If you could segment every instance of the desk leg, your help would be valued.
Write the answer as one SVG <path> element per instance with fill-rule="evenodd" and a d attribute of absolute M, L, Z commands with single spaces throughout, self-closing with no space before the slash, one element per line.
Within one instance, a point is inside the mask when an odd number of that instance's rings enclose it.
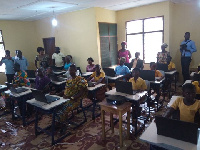
<path fill-rule="evenodd" d="M 124 147 L 123 146 L 122 132 L 122 112 L 120 110 L 119 115 L 119 129 L 120 143 L 120 148 Z"/>
<path fill-rule="evenodd" d="M 55 124 L 55 117 L 56 113 L 54 109 L 53 113 L 52 120 L 51 132 L 52 140 L 52 145 L 56 144 L 55 143 L 54 138 Z"/>
<path fill-rule="evenodd" d="M 106 137 L 105 134 L 105 111 L 101 109 L 101 113 L 102 125 L 102 138 L 104 141 Z"/>
<path fill-rule="evenodd" d="M 127 114 L 127 139 L 129 139 L 130 135 L 130 111 L 128 111 Z"/>
<path fill-rule="evenodd" d="M 15 115 L 14 111 L 15 107 L 15 100 L 11 97 L 10 101 L 11 105 L 12 120 L 13 119 L 14 121 Z"/>
<path fill-rule="evenodd" d="M 38 126 L 38 109 L 36 107 L 35 120 L 35 134 L 37 137 L 38 134 L 38 130 L 37 132 Z"/>
<path fill-rule="evenodd" d="M 25 128 L 26 124 L 25 118 L 26 110 L 26 100 L 23 99 L 22 106 L 22 117 L 23 125 Z"/>
<path fill-rule="evenodd" d="M 93 97 L 93 105 L 92 116 L 92 120 L 95 120 L 95 115 L 96 101 L 96 90 L 92 93 Z"/>
<path fill-rule="evenodd" d="M 114 114 L 110 113 L 110 122 L 112 133 L 114 133 L 114 126 L 113 119 L 113 115 Z"/>
<path fill-rule="evenodd" d="M 134 121 L 133 116 L 135 116 L 135 126 L 134 124 L 135 128 L 135 135 L 137 135 L 137 127 L 138 119 L 138 115 L 139 101 L 135 106 L 135 113 L 134 115 L 133 108 L 134 110 L 134 105 L 132 105 L 132 125 L 133 123 L 133 119 Z"/>

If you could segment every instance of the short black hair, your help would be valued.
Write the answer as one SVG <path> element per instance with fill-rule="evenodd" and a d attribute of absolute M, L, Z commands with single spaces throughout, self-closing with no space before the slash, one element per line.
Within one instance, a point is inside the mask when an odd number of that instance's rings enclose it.
<path fill-rule="evenodd" d="M 136 57 L 140 55 L 140 52 L 136 52 L 135 54 L 135 58 Z"/>
<path fill-rule="evenodd" d="M 10 53 L 10 50 L 5 50 L 5 53 Z"/>
<path fill-rule="evenodd" d="M 89 61 L 94 62 L 94 61 L 92 57 L 90 57 L 86 60 Z"/>
<path fill-rule="evenodd" d="M 73 58 L 72 55 L 66 55 L 68 56 L 72 59 Z"/>
<path fill-rule="evenodd" d="M 77 69 L 77 68 L 75 64 L 71 64 L 70 67 L 71 68 L 75 69 L 76 71 Z"/>
<path fill-rule="evenodd" d="M 141 71 L 140 68 L 136 68 L 138 67 L 135 68 L 131 71 L 136 71 L 140 72 Z"/>
<path fill-rule="evenodd" d="M 40 53 L 40 51 L 44 51 L 44 48 L 40 47 L 38 47 L 37 50 L 38 53 Z"/>
<path fill-rule="evenodd" d="M 60 47 L 55 47 L 55 50 L 60 50 Z"/>
<path fill-rule="evenodd" d="M 185 32 L 185 34 L 189 34 L 190 36 L 190 32 Z"/>
<path fill-rule="evenodd" d="M 96 63 L 95 68 L 101 68 L 101 67 L 98 63 L 97 65 Z"/>
<path fill-rule="evenodd" d="M 191 83 L 187 83 L 182 86 L 182 90 L 183 92 L 187 89 L 191 90 L 195 90 L 195 86 Z"/>
<path fill-rule="evenodd" d="M 154 62 L 150 62 L 150 68 L 152 65 L 156 65 L 156 63 Z"/>

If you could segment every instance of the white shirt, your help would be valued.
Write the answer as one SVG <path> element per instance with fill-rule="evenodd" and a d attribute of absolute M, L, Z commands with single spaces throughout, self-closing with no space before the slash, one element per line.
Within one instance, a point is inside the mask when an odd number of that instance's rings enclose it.
<path fill-rule="evenodd" d="M 64 63 L 62 58 L 65 57 L 64 54 L 60 53 L 56 54 L 58 53 L 55 53 L 52 55 L 52 59 L 56 60 L 55 61 L 55 65 L 56 67 L 60 67 L 64 66 Z"/>
<path fill-rule="evenodd" d="M 65 74 L 62 75 L 64 75 L 68 78 L 66 79 L 70 79 L 71 77 L 70 73 L 69 72 L 68 70 Z M 80 72 L 79 71 L 78 69 L 76 72 L 76 76 L 81 76 Z"/>

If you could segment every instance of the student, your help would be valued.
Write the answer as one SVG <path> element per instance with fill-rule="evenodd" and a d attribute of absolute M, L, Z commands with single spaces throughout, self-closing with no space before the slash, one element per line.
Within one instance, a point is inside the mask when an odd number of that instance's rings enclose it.
<path fill-rule="evenodd" d="M 47 54 L 45 54 L 44 48 L 40 47 L 38 47 L 37 50 L 37 52 L 40 54 L 36 56 L 35 61 L 35 67 L 38 68 L 38 61 L 40 66 L 40 63 L 46 61 L 49 66 L 49 55 Z"/>
<path fill-rule="evenodd" d="M 156 80 L 162 80 L 164 77 L 160 71 L 158 70 L 156 70 L 156 63 L 155 62 L 151 62 L 150 65 L 150 69 L 155 71 L 155 77 L 160 77 Z"/>
<path fill-rule="evenodd" d="M 116 75 L 126 75 L 130 73 L 130 71 L 128 67 L 124 65 L 124 64 L 126 60 L 126 58 L 125 57 L 121 57 L 120 60 L 120 65 L 118 65 L 115 69 Z"/>
<path fill-rule="evenodd" d="M 137 60 L 140 60 L 142 62 L 142 60 L 138 57 L 140 56 L 140 52 L 136 52 L 135 55 L 135 59 L 132 59 L 131 64 L 132 64 L 132 68 L 136 68 L 136 67 L 140 69 L 141 71 L 144 67 L 144 64 L 142 63 L 138 63 L 139 61 Z"/>
<path fill-rule="evenodd" d="M 36 70 L 36 75 L 35 84 L 35 88 L 38 90 L 40 90 L 46 93 L 49 91 L 49 86 L 50 80 L 48 76 L 45 76 L 45 70 L 42 68 L 40 68 Z"/>
<path fill-rule="evenodd" d="M 170 55 L 167 60 L 168 68 L 169 72 L 170 71 L 176 70 L 175 65 L 171 60 L 172 58 Z"/>
<path fill-rule="evenodd" d="M 196 92 L 196 97 L 195 98 L 199 100 L 200 100 L 200 81 L 198 81 L 194 80 L 193 82 L 192 80 L 192 84 L 195 86 Z"/>
<path fill-rule="evenodd" d="M 27 60 L 23 55 L 22 57 L 22 52 L 20 50 L 16 50 L 17 56 L 18 57 L 14 56 L 16 57 L 13 57 L 15 63 L 18 63 L 20 66 L 20 70 L 23 71 L 27 70 L 27 68 L 29 64 Z"/>
<path fill-rule="evenodd" d="M 180 119 L 181 121 L 192 122 L 192 123 L 196 122 L 195 119 L 195 115 L 197 115 L 199 114 L 200 106 L 200 101 L 195 99 L 195 93 L 196 95 L 195 86 L 193 84 L 189 83 L 185 84 L 184 84 L 182 88 L 182 93 L 183 97 L 178 97 L 167 111 L 163 116 L 168 118 L 176 111 L 174 110 L 179 110 L 180 112 Z"/>
<path fill-rule="evenodd" d="M 13 81 L 14 76 L 15 72 L 13 68 L 14 68 L 14 61 L 10 55 L 10 51 L 8 50 L 6 50 L 5 53 L 5 58 L 4 56 L 0 62 L 0 67 L 4 62 L 5 66 L 5 73 L 7 78 L 7 82 L 10 83 L 14 82 Z"/>
<path fill-rule="evenodd" d="M 140 73 L 140 69 L 138 68 L 134 68 L 132 71 L 132 75 L 133 77 L 128 81 L 132 83 L 132 89 L 135 90 L 142 91 L 147 90 L 147 86 L 145 82 L 142 78 L 139 77 Z"/>
<path fill-rule="evenodd" d="M 95 70 L 95 64 L 92 63 L 94 62 L 93 58 L 90 57 L 87 59 L 88 63 L 88 64 L 86 68 L 86 72 L 94 72 Z"/>
<path fill-rule="evenodd" d="M 104 78 L 105 80 L 105 73 L 103 72 L 101 72 L 101 66 L 97 64 L 96 66 L 95 64 L 95 72 L 93 72 L 93 73 L 87 80 L 87 81 L 94 82 L 96 82 L 92 85 L 94 86 L 102 82 L 103 80 Z"/>
<path fill-rule="evenodd" d="M 73 64 L 71 62 L 71 58 L 68 54 L 65 58 L 65 62 L 66 62 L 64 66 L 64 69 L 67 70 L 68 70 L 71 64 Z"/>
<path fill-rule="evenodd" d="M 164 49 L 168 47 L 169 46 L 165 43 L 164 42 L 161 46 L 161 48 L 162 52 L 158 52 L 157 57 L 157 63 L 166 64 L 167 64 L 167 59 L 170 55 L 170 53 Z"/>
<path fill-rule="evenodd" d="M 13 87 L 23 86 L 30 87 L 31 85 L 26 72 L 21 70 L 20 69 L 20 65 L 17 63 L 14 64 L 14 69 L 15 73 L 13 85 L 15 86 Z"/>
<path fill-rule="evenodd" d="M 60 48 L 59 47 L 55 47 L 55 52 L 52 56 L 53 66 L 54 66 L 58 69 L 62 70 L 64 66 L 65 58 L 64 53 L 63 55 L 60 51 Z"/>
<path fill-rule="evenodd" d="M 121 47 L 122 47 L 118 52 L 118 56 L 119 60 L 121 57 L 125 57 L 126 59 L 126 63 L 129 63 L 129 59 L 131 58 L 131 54 L 129 50 L 126 50 L 127 43 L 124 41 L 121 43 Z"/>

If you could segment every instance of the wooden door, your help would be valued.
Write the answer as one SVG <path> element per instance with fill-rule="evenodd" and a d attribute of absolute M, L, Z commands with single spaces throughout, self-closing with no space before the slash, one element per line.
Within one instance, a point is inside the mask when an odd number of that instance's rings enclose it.
<path fill-rule="evenodd" d="M 50 63 L 52 66 L 52 56 L 55 51 L 55 37 L 52 37 L 48 38 L 43 38 L 43 42 L 45 51 L 45 53 L 49 55 L 50 59 Z"/>

